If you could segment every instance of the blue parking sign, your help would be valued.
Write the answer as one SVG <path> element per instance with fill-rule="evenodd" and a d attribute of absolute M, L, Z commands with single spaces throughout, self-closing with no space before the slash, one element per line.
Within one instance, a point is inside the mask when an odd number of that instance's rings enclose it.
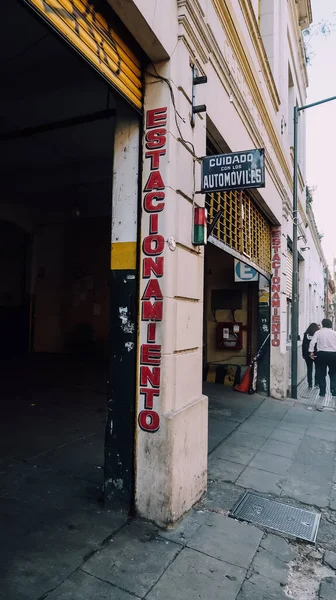
<path fill-rule="evenodd" d="M 259 274 L 254 268 L 247 264 L 239 260 L 235 259 L 234 272 L 236 282 L 251 282 L 259 280 Z"/>

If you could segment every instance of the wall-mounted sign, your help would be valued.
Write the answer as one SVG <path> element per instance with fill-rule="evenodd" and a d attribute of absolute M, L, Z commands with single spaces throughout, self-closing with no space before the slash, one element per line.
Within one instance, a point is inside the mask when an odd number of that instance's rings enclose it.
<path fill-rule="evenodd" d="M 272 238 L 271 242 L 272 250 L 272 275 L 273 275 L 271 283 L 271 343 L 273 347 L 280 347 L 281 323 L 280 317 L 281 313 L 280 301 L 281 297 L 281 228 L 274 228 L 272 231 Z"/>
<path fill-rule="evenodd" d="M 253 282 L 259 280 L 259 273 L 253 268 L 247 264 L 235 259 L 234 262 L 234 278 L 235 282 Z"/>
<path fill-rule="evenodd" d="M 156 432 L 160 427 L 161 361 L 162 355 L 161 333 L 163 316 L 163 297 L 162 286 L 164 281 L 165 265 L 164 251 L 165 247 L 165 239 L 162 233 L 162 218 L 165 208 L 165 184 L 162 174 L 165 161 L 167 137 L 167 106 L 153 109 L 147 110 L 145 121 L 144 155 L 145 159 L 143 172 L 145 184 L 143 191 L 142 234 L 142 266 L 141 299 L 140 346 L 140 378 L 138 423 L 141 430 L 152 433 Z"/>
<path fill-rule="evenodd" d="M 264 149 L 253 149 L 253 150 L 223 154 L 204 157 L 202 161 L 202 176 L 201 189 L 202 193 L 207 193 L 237 189 L 256 188 L 265 187 L 265 170 Z"/>

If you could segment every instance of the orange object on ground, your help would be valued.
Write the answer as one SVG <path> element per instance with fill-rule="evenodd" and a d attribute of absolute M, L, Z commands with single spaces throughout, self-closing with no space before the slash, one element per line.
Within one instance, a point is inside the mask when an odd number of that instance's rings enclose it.
<path fill-rule="evenodd" d="M 252 378 L 252 370 L 251 366 L 249 366 L 242 379 L 242 380 L 241 384 L 236 385 L 234 389 L 240 392 L 249 394 Z"/>

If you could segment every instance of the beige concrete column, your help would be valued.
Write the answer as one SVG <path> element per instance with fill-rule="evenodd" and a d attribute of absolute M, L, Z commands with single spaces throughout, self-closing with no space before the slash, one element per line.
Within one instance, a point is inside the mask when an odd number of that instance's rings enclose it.
<path fill-rule="evenodd" d="M 175 521 L 197 501 L 206 489 L 208 412 L 207 399 L 202 393 L 203 256 L 203 249 L 192 246 L 193 204 L 196 200 L 201 206 L 204 199 L 199 195 L 194 195 L 195 190 L 200 189 L 200 164 L 194 158 L 205 154 L 205 121 L 197 117 L 194 130 L 190 124 L 191 107 L 186 95 L 191 95 L 191 69 L 185 45 L 178 45 L 171 61 L 164 66 L 156 65 L 156 77 L 147 76 L 146 84 L 143 153 L 141 236 L 141 266 L 138 410 L 136 446 L 136 509 L 138 514 L 163 526 Z M 169 79 L 171 91 L 166 81 L 158 79 L 157 74 Z M 171 90 L 176 104 L 174 109 Z M 184 123 L 177 114 L 176 109 L 183 118 Z"/>
<path fill-rule="evenodd" d="M 286 398 L 287 394 L 287 388 L 289 384 L 289 362 L 290 358 L 286 348 L 287 344 L 286 340 L 287 326 L 287 310 L 285 288 L 286 290 L 287 252 L 287 237 L 280 226 L 272 228 L 271 247 L 271 260 L 272 268 L 271 291 L 271 317 L 270 328 L 271 334 L 270 345 L 271 349 L 270 358 L 270 393 L 272 397 L 280 399 Z"/>

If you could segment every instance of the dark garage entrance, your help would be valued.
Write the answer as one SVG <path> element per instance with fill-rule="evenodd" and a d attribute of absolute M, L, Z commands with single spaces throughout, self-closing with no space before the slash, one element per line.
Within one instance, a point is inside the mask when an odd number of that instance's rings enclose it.
<path fill-rule="evenodd" d="M 1 582 L 0 597 L 9 600 L 38 599 L 61 583 L 93 549 L 125 521 L 127 516 L 110 512 L 103 507 L 104 439 L 108 392 L 111 326 L 110 319 L 110 278 L 113 151 L 116 110 L 121 101 L 117 94 L 46 25 L 17 0 L 3 0 L 0 40 L 2 89 L 0 97 L 0 395 L 0 478 Z"/>

